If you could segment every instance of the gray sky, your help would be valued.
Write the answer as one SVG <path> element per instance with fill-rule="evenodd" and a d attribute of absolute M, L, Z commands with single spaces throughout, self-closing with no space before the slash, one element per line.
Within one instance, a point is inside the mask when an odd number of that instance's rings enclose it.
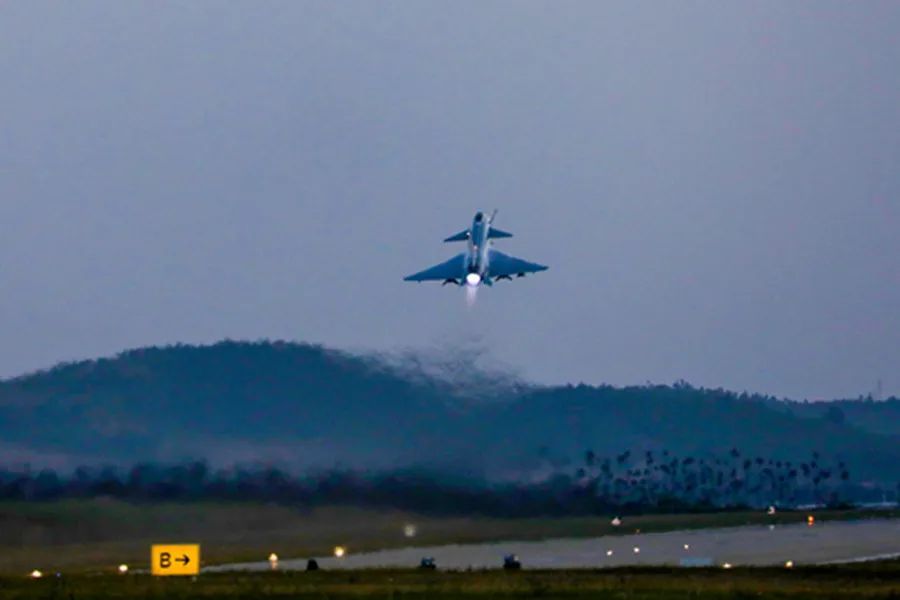
<path fill-rule="evenodd" d="M 900 2 L 344 2 L 0 2 L 0 377 L 142 345 L 272 337 L 372 350 L 475 348 L 533 380 L 621 384 L 675 381 L 809 398 L 855 395 L 871 391 L 882 377 L 885 393 L 900 393 Z M 506 252 L 550 265 L 549 272 L 480 291 L 476 306 L 468 310 L 461 290 L 401 282 L 402 277 L 460 251 L 440 239 L 466 227 L 476 209 L 497 209 L 499 226 L 517 236 L 498 245 Z"/>

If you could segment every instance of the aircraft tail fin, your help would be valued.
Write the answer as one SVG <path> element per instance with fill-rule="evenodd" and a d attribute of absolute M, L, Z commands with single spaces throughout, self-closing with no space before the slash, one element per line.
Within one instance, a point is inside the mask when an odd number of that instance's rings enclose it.
<path fill-rule="evenodd" d="M 468 229 L 466 229 L 445 239 L 444 242 L 448 242 L 465 241 L 469 239 L 470 234 Z"/>

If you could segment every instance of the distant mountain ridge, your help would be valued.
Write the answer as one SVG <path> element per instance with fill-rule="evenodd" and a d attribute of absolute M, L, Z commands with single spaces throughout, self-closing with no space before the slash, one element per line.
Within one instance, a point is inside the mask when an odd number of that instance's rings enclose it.
<path fill-rule="evenodd" d="M 625 450 L 666 449 L 681 453 L 724 453 L 737 446 L 746 455 L 797 458 L 815 451 L 844 459 L 857 476 L 884 481 L 900 481 L 900 425 L 895 417 L 900 401 L 895 399 L 882 403 L 839 402 L 840 414 L 822 407 L 718 390 L 697 389 L 686 384 L 616 388 L 609 386 L 533 386 L 472 368 L 466 374 L 467 386 L 457 386 L 452 378 L 428 373 L 415 363 L 352 354 L 297 342 L 225 342 L 209 346 L 177 346 L 132 350 L 111 358 L 79 362 L 0 382 L 0 463 L 25 462 L 63 467 L 85 462 L 121 464 L 142 460 L 207 459 L 214 463 L 274 461 L 300 469 L 333 467 L 374 468 L 425 464 L 507 478 L 534 477 L 547 465 L 576 464 L 588 449 L 608 457 Z"/>

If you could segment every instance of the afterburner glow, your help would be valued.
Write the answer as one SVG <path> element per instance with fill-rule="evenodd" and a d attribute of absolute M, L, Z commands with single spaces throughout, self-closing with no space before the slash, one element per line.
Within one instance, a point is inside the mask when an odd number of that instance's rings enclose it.
<path fill-rule="evenodd" d="M 478 286 L 481 281 L 481 276 L 477 273 L 469 273 L 466 277 L 466 283 L 471 286 Z"/>

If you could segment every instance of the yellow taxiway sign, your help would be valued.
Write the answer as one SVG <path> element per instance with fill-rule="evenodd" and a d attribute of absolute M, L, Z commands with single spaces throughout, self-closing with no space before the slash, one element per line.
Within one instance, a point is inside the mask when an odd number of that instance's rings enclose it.
<path fill-rule="evenodd" d="M 200 567 L 200 544 L 156 544 L 151 547 L 151 558 L 152 576 L 198 575 Z"/>

